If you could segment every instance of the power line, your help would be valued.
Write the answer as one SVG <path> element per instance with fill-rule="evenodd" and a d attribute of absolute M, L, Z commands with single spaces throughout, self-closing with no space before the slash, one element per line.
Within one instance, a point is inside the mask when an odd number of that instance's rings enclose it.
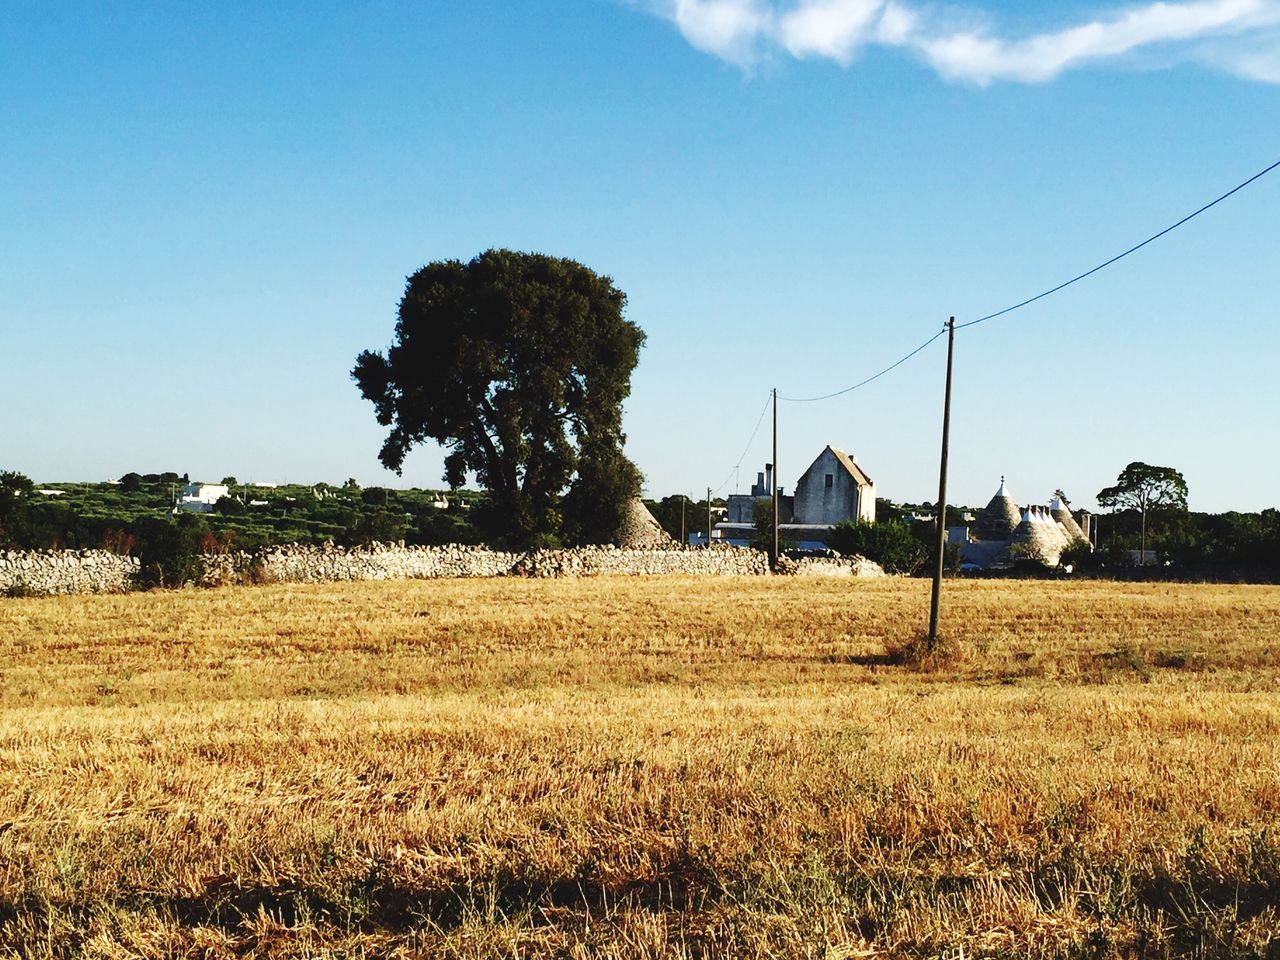
<path fill-rule="evenodd" d="M 1068 280 L 1025 300 L 985 316 L 955 325 L 956 330 L 967 328 L 1010 313 L 1043 299 L 1100 271 L 1172 232 L 1280 167 L 1280 161 L 1276 161 L 1223 194 L 1155 234 L 1115 256 Z M 947 331 L 945 326 L 926 341 L 893 363 L 871 376 L 850 386 L 824 395 L 800 398 L 779 396 L 780 400 L 788 402 L 817 402 L 843 395 L 867 385 L 895 369 L 922 351 Z"/>
<path fill-rule="evenodd" d="M 1102 270 L 1159 239 L 1215 206 L 1274 170 L 1280 167 L 1280 161 L 1276 161 L 1267 167 L 1220 196 L 1184 217 L 1175 223 L 1119 254 L 1078 275 L 1043 292 L 1006 308 L 971 321 L 956 325 L 956 329 L 963 329 L 1010 313 L 1051 295 Z"/>
<path fill-rule="evenodd" d="M 801 398 L 778 396 L 780 401 L 803 403 L 820 401 L 840 396 L 867 385 L 895 369 L 919 353 L 944 334 L 948 328 L 944 326 L 926 341 L 893 363 L 871 376 L 855 384 L 834 392 L 819 396 Z"/>
<path fill-rule="evenodd" d="M 712 492 L 717 495 L 734 476 L 747 456 L 768 410 L 773 396 L 771 392 L 754 427 L 741 455 L 722 484 Z"/>

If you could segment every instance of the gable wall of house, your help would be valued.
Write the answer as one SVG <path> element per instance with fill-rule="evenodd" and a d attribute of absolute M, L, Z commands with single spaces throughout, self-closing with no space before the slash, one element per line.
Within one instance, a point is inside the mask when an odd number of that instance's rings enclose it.
<path fill-rule="evenodd" d="M 830 449 L 826 449 L 802 476 L 795 489 L 793 514 L 795 522 L 807 524 L 832 524 L 859 517 L 863 512 L 860 508 L 864 506 L 865 494 L 861 497 L 855 481 Z M 871 508 L 874 512 L 874 492 L 870 496 Z M 831 479 L 831 485 L 827 486 L 828 475 Z"/>

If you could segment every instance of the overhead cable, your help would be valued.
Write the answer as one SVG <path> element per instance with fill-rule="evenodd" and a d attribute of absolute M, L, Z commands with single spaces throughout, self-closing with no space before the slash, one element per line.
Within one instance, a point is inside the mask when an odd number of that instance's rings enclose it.
<path fill-rule="evenodd" d="M 1274 170 L 1280 167 L 1280 161 L 1276 161 L 1225 193 L 1169 226 L 1119 254 L 1068 280 L 1023 301 L 977 319 L 958 324 L 955 329 L 961 329 L 979 324 L 1015 311 L 1053 294 L 1102 270 L 1159 239 L 1215 206 Z"/>
<path fill-rule="evenodd" d="M 957 330 L 977 325 L 1018 310 L 1060 291 L 1096 273 L 1138 251 L 1182 226 L 1268 174 L 1280 168 L 1280 161 L 1276 161 L 1265 168 L 1166 228 L 1088 270 L 1036 295 L 1000 310 L 955 326 Z M 865 379 L 845 388 L 823 395 L 803 398 L 779 396 L 779 400 L 790 402 L 817 402 L 846 394 L 869 384 L 893 370 L 922 351 L 947 330 L 943 327 L 925 342 L 887 367 Z"/>
<path fill-rule="evenodd" d="M 945 326 L 923 343 L 893 363 L 871 376 L 850 386 L 837 391 L 819 396 L 799 398 L 779 396 L 779 400 L 790 402 L 816 402 L 840 396 L 867 385 L 888 373 L 918 354 L 946 332 Z"/>
<path fill-rule="evenodd" d="M 713 495 L 720 493 L 737 472 L 749 452 L 762 423 L 769 409 L 769 405 L 772 399 L 772 391 L 768 397 L 741 455 L 722 484 L 713 491 Z"/>

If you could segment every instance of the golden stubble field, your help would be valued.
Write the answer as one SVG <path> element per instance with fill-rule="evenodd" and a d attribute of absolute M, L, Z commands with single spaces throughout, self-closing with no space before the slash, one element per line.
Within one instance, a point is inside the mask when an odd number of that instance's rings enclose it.
<path fill-rule="evenodd" d="M 0 950 L 21 957 L 537 957 L 1163 956 L 1277 956 L 1280 945 L 1280 590 L 1270 587 L 992 581 L 948 583 L 943 619 L 957 652 L 940 662 L 904 666 L 892 654 L 921 631 L 929 587 L 919 580 L 604 579 L 452 581 L 266 587 L 0 602 Z"/>

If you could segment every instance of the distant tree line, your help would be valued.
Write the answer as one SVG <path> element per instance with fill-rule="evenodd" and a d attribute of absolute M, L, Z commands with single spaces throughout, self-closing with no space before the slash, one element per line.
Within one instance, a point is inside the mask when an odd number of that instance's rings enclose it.
<path fill-rule="evenodd" d="M 485 513 L 485 496 L 469 490 L 449 494 L 417 489 L 360 488 L 353 480 L 339 487 L 293 485 L 269 488 L 231 485 L 231 496 L 220 499 L 210 513 L 174 512 L 174 489 L 185 477 L 175 472 L 127 474 L 116 483 L 51 483 L 60 495 L 44 497 L 26 475 L 0 471 L 0 549 L 97 548 L 139 556 L 155 582 L 177 582 L 198 553 L 250 550 L 273 544 L 333 542 L 342 545 L 403 541 L 410 544 L 481 543 L 485 538 L 472 519 Z"/>

